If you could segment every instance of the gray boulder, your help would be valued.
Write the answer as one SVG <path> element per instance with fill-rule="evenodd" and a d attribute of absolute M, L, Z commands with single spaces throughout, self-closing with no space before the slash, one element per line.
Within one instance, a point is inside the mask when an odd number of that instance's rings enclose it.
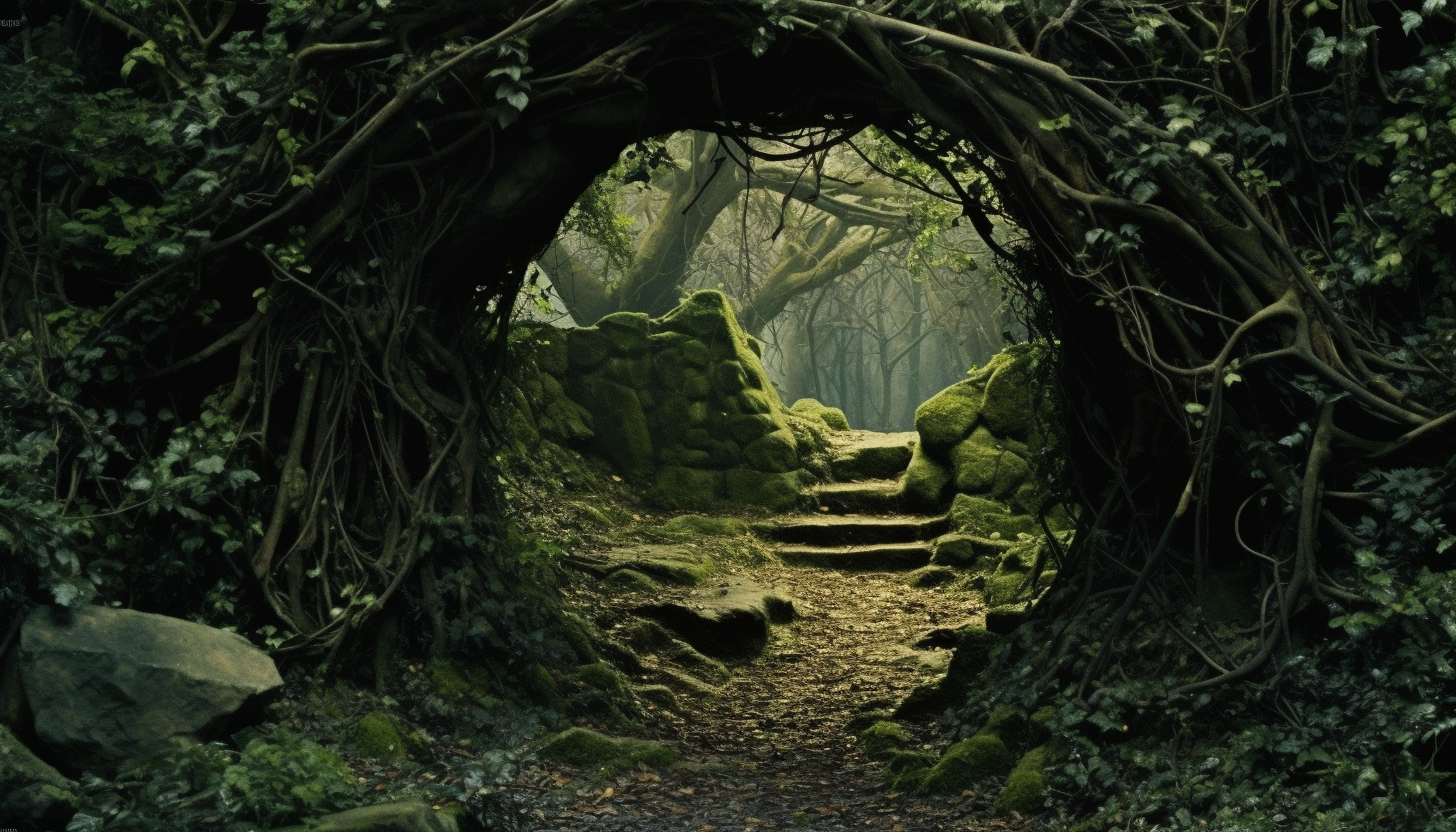
<path fill-rule="evenodd" d="M 237 712 L 283 684 L 272 659 L 238 635 L 183 620 L 129 610 L 85 607 L 76 609 L 40 608 L 28 615 L 21 632 L 19 659 L 22 685 L 33 716 L 39 750 L 62 768 L 112 773 L 124 762 L 215 737 Z"/>
<path fill-rule="evenodd" d="M 8 728 L 0 724 L 0 822 L 20 831 L 64 828 L 78 806 L 74 791 L 76 785 L 37 757 L 14 737 Z"/>

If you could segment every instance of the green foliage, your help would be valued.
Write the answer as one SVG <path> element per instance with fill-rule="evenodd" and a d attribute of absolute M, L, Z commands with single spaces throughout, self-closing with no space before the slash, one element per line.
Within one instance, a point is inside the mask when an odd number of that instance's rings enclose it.
<path fill-rule="evenodd" d="M 238 832 L 250 828 L 276 826 L 347 807 L 357 800 L 352 775 L 336 756 L 285 729 L 276 729 L 250 741 L 240 753 L 218 743 L 197 746 L 143 762 L 128 769 L 109 782 L 88 774 L 83 783 L 82 808 L 67 828 L 72 832 L 159 832 L 184 828 L 204 832 Z"/>

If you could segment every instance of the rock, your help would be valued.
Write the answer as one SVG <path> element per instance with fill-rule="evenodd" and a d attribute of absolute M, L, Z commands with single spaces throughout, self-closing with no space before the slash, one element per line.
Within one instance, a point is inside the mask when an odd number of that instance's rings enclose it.
<path fill-rule="evenodd" d="M 745 336 L 738 324 L 736 316 L 724 293 L 712 290 L 700 290 L 692 294 L 678 306 L 659 319 L 659 326 L 661 330 L 687 334 L 704 343 L 710 351 L 726 349 L 730 351 L 739 346 L 746 352 L 750 353 Z"/>
<path fill-rule="evenodd" d="M 776 420 L 773 415 L 767 414 L 733 415 L 727 419 L 728 429 L 734 440 L 743 445 L 747 445 L 766 435 L 786 427 L 781 420 Z"/>
<path fill-rule="evenodd" d="M 924 452 L 921 444 L 917 443 L 903 479 L 903 497 L 906 507 L 926 511 L 941 510 L 945 504 L 953 478 L 949 470 L 931 458 Z"/>
<path fill-rule="evenodd" d="M 608 775 L 633 768 L 639 764 L 650 766 L 666 766 L 676 761 L 678 755 L 672 749 L 657 743 L 644 740 L 625 738 L 614 738 L 583 728 L 575 727 L 549 738 L 538 750 L 538 755 L 543 759 L 591 770 L 596 773 Z"/>
<path fill-rule="evenodd" d="M 722 684 L 729 680 L 730 673 L 722 662 L 704 655 L 685 641 L 678 638 L 656 621 L 648 620 L 638 620 L 621 628 L 618 634 L 622 641 L 641 657 L 670 663 L 682 669 L 700 681 L 710 684 Z"/>
<path fill-rule="evenodd" d="M 687 599 L 643 606 L 633 610 L 636 614 L 657 621 L 699 651 L 711 657 L 726 658 L 750 656 L 762 651 L 767 642 L 770 621 L 792 619 L 792 603 L 776 596 L 759 585 L 744 581 L 738 581 L 697 591 Z"/>
<path fill-rule="evenodd" d="M 998 500 L 1008 499 L 1030 477 L 1031 471 L 1027 462 L 1013 453 L 997 446 L 997 439 L 985 428 L 977 428 L 970 437 L 955 446 L 950 454 L 957 492 L 965 494 L 977 494 L 988 493 Z"/>
<path fill-rule="evenodd" d="M 664 544 L 642 544 L 610 550 L 604 554 L 610 564 L 609 569 L 614 570 L 630 569 L 658 580 L 688 586 L 699 585 L 715 572 L 716 568 L 711 558 L 691 548 L 682 545 Z"/>
<path fill-rule="evenodd" d="M 831 470 L 835 478 L 841 481 L 869 479 L 896 479 L 905 473 L 912 460 L 912 449 L 917 443 L 917 433 L 908 432 L 904 433 L 873 433 L 859 437 L 855 441 L 838 447 L 831 453 Z"/>
<path fill-rule="evenodd" d="M 918 568 L 909 573 L 905 577 L 905 582 L 912 587 L 924 588 L 939 586 L 951 582 L 956 578 L 958 573 L 953 569 L 943 566 L 931 565 Z"/>
<path fill-rule="evenodd" d="M 974 568 L 986 561 L 998 562 L 1001 556 L 1016 543 L 1009 540 L 994 540 L 983 537 L 958 533 L 951 533 L 937 538 L 935 542 L 935 552 L 932 558 L 932 564 L 968 568 Z"/>
<path fill-rule="evenodd" d="M 1013 515 L 1005 504 L 979 496 L 957 494 L 951 505 L 950 514 L 953 528 L 957 531 L 975 536 L 997 539 L 1017 540 L 1020 534 L 1041 535 L 1041 529 L 1035 518 L 1028 515 Z"/>
<path fill-rule="evenodd" d="M 934 794 L 956 794 L 987 779 L 1004 776 L 1011 771 L 1013 759 L 1002 740 L 995 736 L 978 734 L 951 746 L 926 775 L 921 788 L 922 792 Z"/>
<path fill-rule="evenodd" d="M 824 423 L 830 428 L 837 431 L 847 431 L 851 429 L 846 417 L 841 409 L 827 406 L 812 398 L 800 398 L 790 407 L 791 411 L 810 418 L 815 418 Z"/>
<path fill-rule="evenodd" d="M 631 568 L 622 568 L 611 572 L 605 579 L 606 583 L 621 590 L 636 592 L 651 593 L 657 591 L 660 587 L 653 579 L 643 573 Z"/>
<path fill-rule="evenodd" d="M 350 742 L 354 749 L 360 756 L 391 764 L 403 761 L 407 755 L 407 747 L 402 734 L 394 722 L 387 714 L 376 711 L 365 716 L 354 726 Z"/>
<path fill-rule="evenodd" d="M 858 734 L 857 739 L 867 757 L 873 760 L 888 760 L 897 752 L 913 744 L 913 739 L 904 727 L 895 722 L 882 720 L 875 723 Z"/>
<path fill-rule="evenodd" d="M 640 685 L 633 688 L 633 692 L 640 700 L 648 705 L 650 710 L 655 710 L 677 712 L 679 708 L 678 698 L 672 688 L 666 685 Z"/>
<path fill-rule="evenodd" d="M 459 826 L 454 817 L 447 811 L 432 809 L 429 805 L 414 801 L 402 801 L 363 807 L 319 818 L 307 825 L 288 827 L 275 832 L 367 832 L 458 832 Z"/>
<path fill-rule="evenodd" d="M 26 696 L 34 715 L 35 731 L 44 750 L 65 767 L 110 773 L 122 762 L 215 737 L 238 712 L 283 685 L 272 659 L 240 636 L 187 621 L 137 611 L 84 606 L 77 609 L 39 608 L 28 616 L 20 634 L 20 670 Z"/>
<path fill-rule="evenodd" d="M 63 829 L 77 810 L 76 784 L 63 776 L 21 744 L 5 726 L 0 725 L 0 823 L 23 832 L 38 832 L 43 829 Z"/>
<path fill-rule="evenodd" d="M 743 506 L 753 506 L 775 511 L 787 509 L 798 503 L 803 485 L 798 471 L 774 473 L 743 469 L 727 470 L 725 477 L 726 493 L 729 502 Z"/>
<path fill-rule="evenodd" d="M 702 510 L 710 508 L 717 502 L 724 483 L 723 472 L 680 466 L 666 466 L 658 470 L 655 482 L 646 495 L 654 503 L 668 508 Z M 701 452 L 706 462 L 707 452 Z"/>
<path fill-rule="evenodd" d="M 604 333 L 596 327 L 583 327 L 566 331 L 567 337 L 567 347 L 570 370 L 580 373 L 595 370 L 610 354 L 610 344 Z"/>
<path fill-rule="evenodd" d="M 749 533 L 750 527 L 744 521 L 731 517 L 710 516 L 691 514 L 685 514 L 670 518 L 662 523 L 659 531 L 677 539 L 690 540 L 705 537 L 739 536 Z"/>
<path fill-rule="evenodd" d="M 612 352 L 619 355 L 636 356 L 648 352 L 651 320 L 647 314 L 639 312 L 618 312 L 604 316 L 595 325 L 604 335 Z"/>
<path fill-rule="evenodd" d="M 886 764 L 889 791 L 897 792 L 916 792 L 922 789 L 925 779 L 931 768 L 937 762 L 937 758 L 930 754 L 918 751 L 896 751 L 890 757 Z"/>
<path fill-rule="evenodd" d="M 920 443 L 932 456 L 945 453 L 970 434 L 980 414 L 983 397 L 983 392 L 969 381 L 962 381 L 945 389 L 920 405 L 915 413 L 915 426 L 920 438 Z"/>
<path fill-rule="evenodd" d="M 592 416 L 587 410 L 564 395 L 557 398 L 550 398 L 541 410 L 538 420 L 538 430 L 547 438 L 560 443 L 575 443 L 591 439 L 594 435 Z"/>
<path fill-rule="evenodd" d="M 646 477 L 654 466 L 652 438 L 647 426 L 646 418 L 635 389 L 594 377 L 572 378 L 571 397 L 582 404 L 592 415 L 595 432 L 593 447 L 626 477 L 639 478 Z"/>
<path fill-rule="evenodd" d="M 1029 613 L 1024 604 L 999 606 L 988 610 L 985 615 L 986 627 L 988 631 L 1001 635 L 1010 634 L 1026 620 Z"/>
<path fill-rule="evenodd" d="M 1034 379 L 1031 373 L 1031 361 L 1025 344 L 1004 350 L 1002 355 L 1012 354 L 1012 359 L 996 370 L 987 382 L 981 416 L 988 428 L 997 435 L 1023 440 L 1029 437 L 1035 418 L 1033 389 Z"/>
<path fill-rule="evenodd" d="M 713 368 L 711 376 L 712 390 L 720 397 L 726 398 L 749 387 L 748 376 L 743 365 L 735 360 L 727 360 L 720 363 Z"/>
<path fill-rule="evenodd" d="M 1026 753 L 1011 772 L 995 804 L 997 809 L 1003 812 L 1016 812 L 1023 815 L 1032 815 L 1044 810 L 1048 792 L 1045 773 L 1048 751 L 1047 746 L 1039 746 Z"/>
<path fill-rule="evenodd" d="M 769 414 L 782 405 L 771 392 L 748 388 L 744 388 L 731 398 L 737 412 L 745 414 Z"/>
<path fill-rule="evenodd" d="M 782 473 L 792 471 L 798 467 L 797 443 L 791 431 L 784 429 L 777 429 L 753 441 L 744 447 L 743 453 L 745 460 L 757 470 L 773 473 Z"/>

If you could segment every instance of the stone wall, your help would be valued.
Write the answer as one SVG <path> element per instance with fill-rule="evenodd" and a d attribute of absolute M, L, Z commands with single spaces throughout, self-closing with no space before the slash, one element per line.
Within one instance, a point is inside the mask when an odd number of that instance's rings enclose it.
<path fill-rule="evenodd" d="M 524 412 L 512 432 L 528 440 L 535 435 L 595 453 L 606 459 L 621 476 L 646 486 L 649 499 L 670 508 L 702 509 L 721 504 L 783 509 L 795 503 L 804 484 L 812 479 L 803 468 L 802 457 L 815 450 L 810 434 L 790 429 L 796 416 L 785 407 L 770 384 L 762 366 L 758 342 L 741 329 L 726 297 L 717 291 L 699 291 L 661 318 L 626 312 L 609 315 L 593 326 L 566 330 L 543 328 L 532 332 L 532 356 L 513 372 L 517 409 Z"/>

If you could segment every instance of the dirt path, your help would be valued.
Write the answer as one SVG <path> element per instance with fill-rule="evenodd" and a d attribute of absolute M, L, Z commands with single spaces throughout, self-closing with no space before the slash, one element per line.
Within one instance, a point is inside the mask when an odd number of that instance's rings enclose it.
<path fill-rule="evenodd" d="M 777 829 L 926 831 L 961 829 L 999 830 L 1024 828 L 1025 824 L 992 816 L 989 810 L 995 791 L 935 799 L 885 793 L 882 765 L 864 757 L 848 728 L 854 718 L 890 708 L 912 688 L 934 676 L 948 658 L 946 651 L 911 647 L 934 628 L 957 626 L 974 611 L 968 598 L 943 588 L 911 588 L 903 573 L 853 572 L 789 567 L 775 564 L 747 570 L 751 578 L 794 597 L 801 616 L 794 624 L 778 628 L 763 656 L 735 668 L 732 679 L 715 695 L 685 705 L 663 738 L 679 750 L 684 760 L 668 771 L 636 771 L 607 782 L 593 782 L 576 772 L 554 768 L 534 768 L 518 785 L 517 798 L 528 807 L 524 828 L 534 830 L 694 830 L 698 832 Z M 917 739 L 928 744 L 934 735 L 928 726 Z"/>

